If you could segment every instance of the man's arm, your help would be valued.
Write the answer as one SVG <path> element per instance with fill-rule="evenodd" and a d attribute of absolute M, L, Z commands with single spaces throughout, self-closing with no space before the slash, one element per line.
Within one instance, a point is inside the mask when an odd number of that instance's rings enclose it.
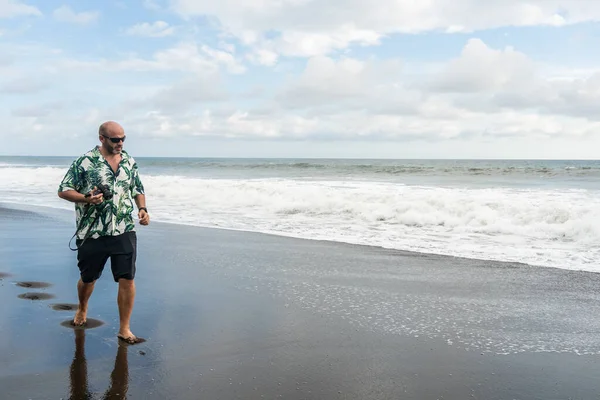
<path fill-rule="evenodd" d="M 79 203 L 98 204 L 102 202 L 103 198 L 102 193 L 86 197 L 86 196 L 80 193 L 75 190 L 67 190 L 58 192 L 58 196 L 62 199 L 72 202 Z"/>
<path fill-rule="evenodd" d="M 146 209 L 146 201 L 144 187 L 140 178 L 139 173 L 139 169 L 136 162 L 134 162 L 131 171 L 131 194 L 135 201 L 138 208 L 138 217 L 141 225 L 149 225 L 149 217 L 148 213 Z"/>
<path fill-rule="evenodd" d="M 83 191 L 84 184 L 83 179 L 85 172 L 81 166 L 81 158 L 76 159 L 78 160 L 73 161 L 59 184 L 57 194 L 59 198 L 75 203 L 91 203 L 92 198 L 97 196 L 86 196 L 79 191 Z M 97 204 L 98 200 L 94 200 L 95 204 Z"/>
<path fill-rule="evenodd" d="M 146 207 L 145 194 L 139 194 L 134 197 L 135 201 L 138 208 L 138 209 L 143 207 L 144 208 Z"/>
<path fill-rule="evenodd" d="M 67 191 L 62 191 L 58 192 L 58 197 L 65 200 L 76 203 L 83 203 L 87 200 L 84 195 L 80 193 L 75 190 L 65 190 Z"/>
<path fill-rule="evenodd" d="M 139 194 L 134 197 L 135 201 L 139 211 L 138 213 L 138 217 L 141 225 L 148 225 L 150 220 L 148 212 L 145 210 L 146 204 L 145 198 L 145 194 Z M 140 208 L 145 208 L 141 211 Z"/>

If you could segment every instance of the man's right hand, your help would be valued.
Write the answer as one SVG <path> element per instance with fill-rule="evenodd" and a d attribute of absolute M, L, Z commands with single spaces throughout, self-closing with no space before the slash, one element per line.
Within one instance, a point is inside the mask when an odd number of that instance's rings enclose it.
<path fill-rule="evenodd" d="M 94 205 L 102 203 L 103 199 L 103 194 L 101 193 L 94 195 L 93 194 L 97 187 L 94 187 L 89 194 L 91 195 L 84 198 L 86 203 L 90 204 L 94 204 Z"/>

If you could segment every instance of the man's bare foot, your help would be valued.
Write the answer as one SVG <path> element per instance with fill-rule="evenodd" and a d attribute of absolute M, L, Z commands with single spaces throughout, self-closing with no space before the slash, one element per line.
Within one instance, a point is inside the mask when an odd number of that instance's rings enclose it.
<path fill-rule="evenodd" d="M 87 314 L 87 310 L 82 310 L 79 306 L 78 309 L 76 313 L 73 321 L 73 325 L 76 326 L 83 326 L 86 324 L 87 320 L 86 321 Z"/>
<path fill-rule="evenodd" d="M 129 330 L 125 331 L 119 331 L 117 337 L 121 340 L 129 344 L 134 344 L 141 343 L 145 341 L 145 339 L 137 337 Z"/>

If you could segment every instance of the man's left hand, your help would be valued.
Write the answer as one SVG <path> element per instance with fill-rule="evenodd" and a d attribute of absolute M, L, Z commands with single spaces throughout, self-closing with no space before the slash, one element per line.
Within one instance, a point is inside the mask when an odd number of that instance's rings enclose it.
<path fill-rule="evenodd" d="M 141 225 L 148 225 L 150 221 L 150 218 L 148 213 L 144 210 L 140 210 L 138 213 L 138 215 L 139 221 Z"/>

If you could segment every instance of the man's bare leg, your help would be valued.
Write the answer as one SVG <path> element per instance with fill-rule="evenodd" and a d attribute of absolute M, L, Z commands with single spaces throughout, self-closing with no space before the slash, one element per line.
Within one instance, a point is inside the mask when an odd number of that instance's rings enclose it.
<path fill-rule="evenodd" d="M 84 283 L 80 278 L 77 284 L 78 295 L 79 301 L 78 309 L 75 315 L 73 323 L 76 326 L 83 326 L 87 321 L 88 302 L 91 295 L 94 289 L 95 281 L 88 283 Z"/>
<path fill-rule="evenodd" d="M 119 281 L 118 296 L 117 300 L 118 304 L 120 319 L 120 327 L 118 336 L 127 339 L 131 338 L 135 339 L 135 334 L 134 336 L 130 329 L 130 320 L 133 308 L 136 291 L 134 280 L 130 280 L 122 278 Z"/>

